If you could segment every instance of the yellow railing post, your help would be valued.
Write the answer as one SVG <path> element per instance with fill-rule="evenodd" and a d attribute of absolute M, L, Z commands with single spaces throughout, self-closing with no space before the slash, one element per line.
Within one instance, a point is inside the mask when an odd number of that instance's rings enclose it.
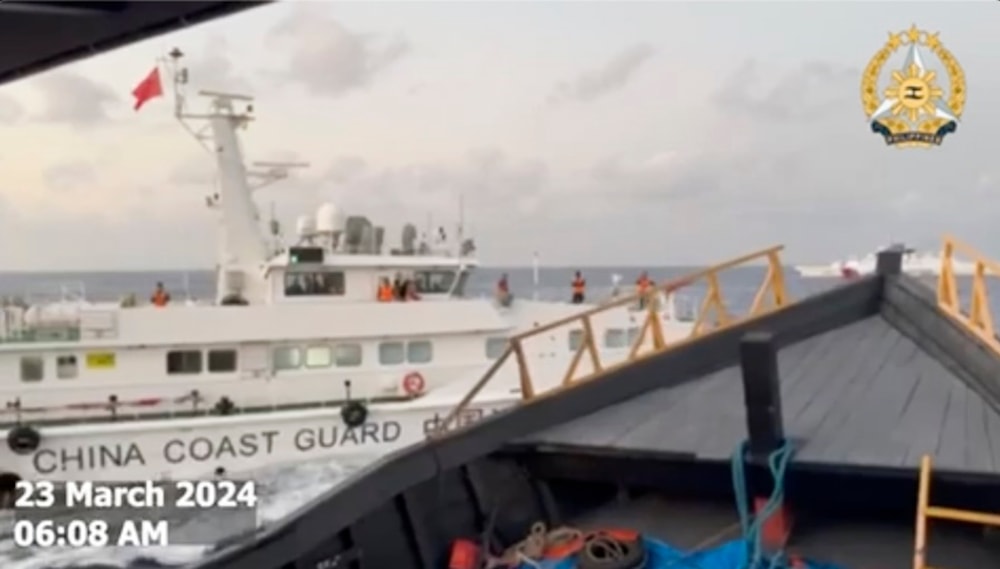
<path fill-rule="evenodd" d="M 511 345 L 517 359 L 520 385 L 522 399 L 527 400 L 534 398 L 535 394 L 534 387 L 526 357 L 524 351 L 522 341 L 519 337 L 511 340 Z"/>
<path fill-rule="evenodd" d="M 1000 527 L 1000 514 L 996 514 L 952 508 L 938 507 L 930 505 L 930 488 L 932 472 L 932 460 L 930 455 L 924 455 L 921 460 L 918 491 L 917 515 L 915 527 L 915 536 L 913 569 L 927 569 L 926 560 L 927 537 L 930 519 L 946 520 L 995 527 Z"/>
<path fill-rule="evenodd" d="M 927 520 L 926 511 L 929 499 L 930 481 L 931 459 L 929 455 L 923 455 L 921 462 L 919 474 L 918 497 L 915 528 L 915 543 L 913 563 L 913 569 L 924 569 L 925 558 L 926 538 Z"/>
<path fill-rule="evenodd" d="M 582 322 L 584 331 L 584 342 L 589 353 L 592 370 L 592 373 L 598 373 L 602 370 L 602 366 L 599 353 L 596 342 L 596 337 L 592 323 L 591 316 L 589 315 L 582 318 Z"/>
<path fill-rule="evenodd" d="M 945 236 L 942 251 L 942 261 L 937 288 L 937 299 L 939 308 L 988 345 L 1000 356 L 1000 341 L 996 336 L 989 296 L 989 278 L 1000 278 L 1000 264 L 970 246 L 965 244 L 950 236 Z M 973 267 L 968 311 L 964 311 L 959 294 L 955 263 L 956 253 L 972 259 Z"/>
<path fill-rule="evenodd" d="M 762 308 L 763 299 L 770 292 L 772 303 L 771 310 L 779 309 L 788 303 L 779 256 L 780 246 L 762 250 L 727 261 L 660 284 L 645 292 L 622 297 L 571 316 L 541 325 L 515 335 L 510 340 L 509 347 L 472 390 L 444 420 L 437 432 L 444 432 L 497 372 L 499 366 L 513 356 L 517 362 L 519 383 L 522 399 L 526 401 L 564 389 L 572 388 L 574 383 L 589 380 L 642 358 L 659 353 L 704 335 L 719 331 L 769 311 Z M 559 385 L 546 393 L 540 393 L 529 368 L 524 345 L 525 340 L 570 325 L 580 325 L 584 337 L 573 355 Z M 614 309 L 631 306 L 643 301 L 645 310 L 640 330 L 630 346 L 625 360 L 610 366 L 602 362 L 592 316 Z M 661 320 L 659 294 L 673 295 L 678 289 L 706 280 L 708 289 L 699 315 L 687 337 L 668 343 Z M 730 313 L 725 301 L 719 276 L 722 271 L 752 262 L 765 258 L 768 265 L 767 274 L 749 313 L 741 318 Z M 592 371 L 578 379 L 577 370 L 586 351 Z M 715 310 L 715 322 L 708 331 L 702 328 L 708 313 Z M 647 333 L 651 338 L 652 349 L 640 355 L 640 347 L 646 343 Z"/>

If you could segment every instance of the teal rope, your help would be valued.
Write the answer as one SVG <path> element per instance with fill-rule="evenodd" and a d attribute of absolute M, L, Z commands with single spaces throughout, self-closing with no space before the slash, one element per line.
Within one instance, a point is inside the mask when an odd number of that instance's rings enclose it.
<path fill-rule="evenodd" d="M 785 441 L 781 447 L 770 454 L 768 461 L 769 470 L 774 481 L 772 492 L 766 504 L 756 516 L 752 516 L 749 511 L 745 472 L 745 465 L 748 442 L 742 442 L 732 455 L 731 466 L 733 485 L 742 533 L 747 548 L 746 561 L 743 569 L 762 569 L 765 565 L 769 569 L 774 569 L 785 566 L 785 561 L 782 551 L 769 558 L 764 554 L 761 535 L 764 521 L 779 510 L 784 498 L 784 484 L 786 471 L 794 450 L 791 444 Z"/>

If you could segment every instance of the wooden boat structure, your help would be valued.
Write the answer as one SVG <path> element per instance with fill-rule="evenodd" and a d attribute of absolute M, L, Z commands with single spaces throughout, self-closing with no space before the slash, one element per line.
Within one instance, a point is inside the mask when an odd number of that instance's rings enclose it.
<path fill-rule="evenodd" d="M 522 561 L 520 567 L 690 569 L 765 567 L 911 568 L 970 569 L 1000 566 L 1000 541 L 990 529 L 1000 526 L 1000 343 L 992 327 L 987 280 L 1000 275 L 1000 265 L 952 238 L 945 239 L 938 291 L 901 273 L 899 252 L 881 254 L 877 273 L 796 301 L 787 297 L 777 246 L 659 285 L 666 291 L 704 282 L 708 290 L 692 338 L 665 346 L 652 320 L 643 330 L 655 346 L 614 367 L 603 368 L 588 336 L 561 385 L 544 392 L 519 353 L 521 341 L 566 325 L 587 331 L 591 312 L 543 326 L 513 339 L 505 359 L 520 367 L 524 404 L 469 427 L 456 427 L 463 413 L 475 410 L 475 394 L 492 377 L 493 369 L 447 419 L 448 432 L 376 462 L 279 523 L 237 543 L 228 543 L 197 565 L 198 569 L 411 568 L 503 567 L 501 559 Z M 718 277 L 723 270 L 764 260 L 768 272 L 748 315 L 728 314 Z M 971 292 L 961 294 L 951 265 L 957 254 L 975 262 Z M 644 559 L 632 555 L 630 537 L 612 529 L 639 532 Z M 569 553 L 558 565 L 540 557 Z M 609 555 L 607 541 L 622 547 Z"/>

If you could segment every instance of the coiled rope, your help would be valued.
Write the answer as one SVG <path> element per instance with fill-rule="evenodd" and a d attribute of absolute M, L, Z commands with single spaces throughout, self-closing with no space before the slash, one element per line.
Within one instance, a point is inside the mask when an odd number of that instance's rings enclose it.
<path fill-rule="evenodd" d="M 776 569 L 787 566 L 788 562 L 782 550 L 770 555 L 764 551 L 762 540 L 763 526 L 769 517 L 777 513 L 783 504 L 785 473 L 794 451 L 792 444 L 786 441 L 779 448 L 771 453 L 768 458 L 768 466 L 773 482 L 773 489 L 764 507 L 754 516 L 749 513 L 748 493 L 746 485 L 745 466 L 748 443 L 744 442 L 740 444 L 732 455 L 731 466 L 734 492 L 744 541 L 747 549 L 745 562 L 742 569 Z"/>

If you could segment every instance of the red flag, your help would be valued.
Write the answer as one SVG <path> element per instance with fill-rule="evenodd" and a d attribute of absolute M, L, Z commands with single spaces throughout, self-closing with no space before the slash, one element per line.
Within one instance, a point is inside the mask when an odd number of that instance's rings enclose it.
<path fill-rule="evenodd" d="M 162 86 L 158 67 L 154 67 L 154 69 L 133 89 L 132 94 L 135 98 L 134 110 L 137 111 L 148 101 L 152 99 L 163 95 Z"/>

